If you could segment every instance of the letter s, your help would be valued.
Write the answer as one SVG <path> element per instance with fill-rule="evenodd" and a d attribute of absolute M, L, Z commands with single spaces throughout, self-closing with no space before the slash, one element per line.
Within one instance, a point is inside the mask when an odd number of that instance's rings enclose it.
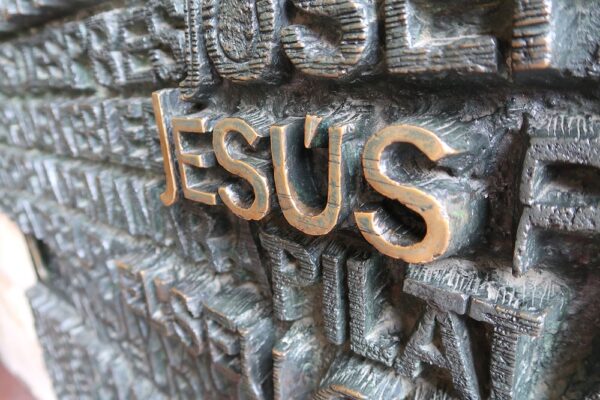
<path fill-rule="evenodd" d="M 413 145 L 432 161 L 436 162 L 446 157 L 461 153 L 448 145 L 433 132 L 420 126 L 399 124 L 387 127 L 379 131 L 367 141 L 363 154 L 363 168 L 367 182 L 379 193 L 402 204 L 422 217 L 426 226 L 426 232 L 422 240 L 415 243 L 407 244 L 406 238 L 396 232 L 398 227 L 393 225 L 382 210 L 374 211 L 356 211 L 355 216 L 358 227 L 365 239 L 381 252 L 391 257 L 411 263 L 426 263 L 451 253 L 467 243 L 479 225 L 481 204 L 473 190 L 449 176 L 440 174 L 432 179 L 411 180 L 411 184 L 396 181 L 386 174 L 386 166 L 382 162 L 382 155 L 387 148 L 395 143 L 405 143 Z"/>

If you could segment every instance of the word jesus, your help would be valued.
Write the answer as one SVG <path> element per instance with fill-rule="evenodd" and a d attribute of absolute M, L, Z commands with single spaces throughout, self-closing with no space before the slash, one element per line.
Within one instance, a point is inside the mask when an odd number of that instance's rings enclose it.
<path fill-rule="evenodd" d="M 484 199 L 468 179 L 458 179 L 444 172 L 435 171 L 420 178 L 408 177 L 389 154 L 397 143 L 411 145 L 434 163 L 449 159 L 458 159 L 468 151 L 469 142 L 463 142 L 466 135 L 458 123 L 399 123 L 387 126 L 366 138 L 367 118 L 359 112 L 342 112 L 325 116 L 313 115 L 276 121 L 258 110 L 238 116 L 228 116 L 210 109 L 183 116 L 173 115 L 174 94 L 168 90 L 153 93 L 153 102 L 160 138 L 166 177 L 166 189 L 160 198 L 167 207 L 176 202 L 178 195 L 176 172 L 178 168 L 183 198 L 209 205 L 223 204 L 239 217 L 248 220 L 260 220 L 279 208 L 290 225 L 309 235 L 324 235 L 330 233 L 343 221 L 352 216 L 365 239 L 383 254 L 412 263 L 425 263 L 453 254 L 470 243 L 477 234 L 484 212 Z M 383 208 L 361 204 L 360 193 L 367 184 L 382 197 L 399 203 L 421 217 L 425 225 L 424 236 L 416 239 Z M 319 205 L 319 194 L 302 153 L 315 148 L 328 148 L 326 205 Z"/>

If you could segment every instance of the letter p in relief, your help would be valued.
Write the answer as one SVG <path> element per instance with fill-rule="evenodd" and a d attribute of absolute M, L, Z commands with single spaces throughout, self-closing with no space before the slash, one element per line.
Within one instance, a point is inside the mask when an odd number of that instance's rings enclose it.
<path fill-rule="evenodd" d="M 411 227 L 395 222 L 395 218 L 387 212 L 381 209 L 370 211 L 356 211 L 355 216 L 358 227 L 366 240 L 384 254 L 411 263 L 428 263 L 441 257 L 451 255 L 472 241 L 480 225 L 484 211 L 484 202 L 469 179 L 459 179 L 432 168 L 428 172 L 422 168 L 423 162 L 412 162 L 415 167 L 411 173 L 411 162 L 407 162 L 406 158 L 414 160 L 421 153 L 425 155 L 429 162 L 437 163 L 444 159 L 461 155 L 465 149 L 458 149 L 446 141 L 453 142 L 452 137 L 456 132 L 461 132 L 461 127 L 454 123 L 433 126 L 430 122 L 422 124 L 395 124 L 380 130 L 367 141 L 363 154 L 363 167 L 366 181 L 380 194 L 398 202 L 421 217 L 425 225 L 423 238 L 415 237 Z M 411 145 L 397 149 L 398 144 Z M 394 154 L 394 150 L 398 150 L 399 156 Z"/>

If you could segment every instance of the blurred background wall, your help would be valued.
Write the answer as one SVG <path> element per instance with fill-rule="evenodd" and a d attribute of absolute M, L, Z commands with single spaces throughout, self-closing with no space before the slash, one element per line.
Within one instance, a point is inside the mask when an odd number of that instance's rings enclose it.
<path fill-rule="evenodd" d="M 21 233 L 17 226 L 4 215 L 0 213 L 0 362 L 6 370 L 24 383 L 34 397 L 40 400 L 55 400 L 50 380 L 44 366 L 42 351 L 35 333 L 33 318 L 25 292 L 36 283 L 36 274 L 29 253 L 25 238 Z M 11 389 L 14 394 L 15 388 L 0 387 L 0 399 L 8 399 L 13 397 L 6 397 Z M 11 383 L 7 378 L 3 378 L 4 385 L 14 386 L 17 382 Z"/>

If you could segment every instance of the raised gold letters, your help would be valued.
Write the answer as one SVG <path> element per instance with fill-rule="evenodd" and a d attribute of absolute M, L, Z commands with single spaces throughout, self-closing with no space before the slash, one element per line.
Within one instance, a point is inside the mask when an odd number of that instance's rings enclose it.
<path fill-rule="evenodd" d="M 407 143 L 415 146 L 434 162 L 451 155 L 457 154 L 456 150 L 450 147 L 432 132 L 418 126 L 400 124 L 387 127 L 378 132 L 367 141 L 363 155 L 363 163 L 365 178 L 376 191 L 387 197 L 398 201 L 422 217 L 426 225 L 426 234 L 420 242 L 404 245 L 405 239 L 397 234 L 395 228 L 377 211 L 355 211 L 357 224 L 366 240 L 386 255 L 413 263 L 423 263 L 432 261 L 448 251 L 452 237 L 451 225 L 445 205 L 442 200 L 423 189 L 429 186 L 428 182 L 419 182 L 403 183 L 393 180 L 386 172 L 388 167 L 382 161 L 382 156 L 385 150 L 394 143 Z"/>
<path fill-rule="evenodd" d="M 188 166 L 199 168 L 212 168 L 217 167 L 216 158 L 209 139 L 207 143 L 199 143 L 201 139 L 196 139 L 195 143 L 187 145 L 181 135 L 209 135 L 212 131 L 215 124 L 219 117 L 219 114 L 207 112 L 201 112 L 201 113 L 184 117 L 173 118 L 172 122 L 173 126 L 173 135 L 179 167 L 184 197 L 188 199 L 210 205 L 215 205 L 220 203 L 217 193 L 219 179 L 211 179 L 206 182 L 203 180 L 199 182 L 192 182 L 187 171 Z M 195 186 L 201 188 L 196 190 Z M 189 152 L 195 150 L 195 152 Z"/>
<path fill-rule="evenodd" d="M 328 127 L 329 143 L 327 204 L 323 210 L 319 210 L 299 195 L 300 185 L 304 191 L 311 185 L 299 183 L 299 180 L 304 180 L 309 178 L 303 171 L 298 171 L 300 167 L 299 153 L 303 135 L 305 148 L 313 147 L 319 142 L 325 142 L 318 137 L 328 128 L 319 128 L 322 118 L 308 114 L 303 125 L 300 120 L 271 127 L 271 142 L 276 190 L 281 208 L 286 219 L 291 225 L 307 234 L 316 235 L 323 235 L 328 233 L 343 219 L 347 216 L 351 208 L 350 194 L 354 186 L 351 181 L 350 172 L 353 166 L 354 157 L 348 146 L 348 138 L 354 129 L 352 123 Z M 297 177 L 293 176 L 295 172 L 303 175 Z"/>
<path fill-rule="evenodd" d="M 232 135 L 238 132 L 251 147 L 256 148 L 260 140 L 267 137 L 265 132 L 254 128 L 244 120 L 240 118 L 225 118 L 218 122 L 214 128 L 213 145 L 218 162 L 229 172 L 247 181 L 252 187 L 252 195 L 232 185 L 221 186 L 218 191 L 224 203 L 239 217 L 249 220 L 261 220 L 269 211 L 271 206 L 269 178 L 266 171 L 267 163 L 261 159 L 247 156 L 232 146 Z"/>
<path fill-rule="evenodd" d="M 184 198 L 209 205 L 224 204 L 236 215 L 247 220 L 261 220 L 279 204 L 288 223 L 304 233 L 317 236 L 328 234 L 349 218 L 360 197 L 359 177 L 361 150 L 365 180 L 376 191 L 367 196 L 369 204 L 382 195 L 376 209 L 366 208 L 354 211 L 355 221 L 365 239 L 385 255 L 413 263 L 424 263 L 455 253 L 471 242 L 485 213 L 484 206 L 475 181 L 458 177 L 469 163 L 479 139 L 461 123 L 452 119 L 436 121 L 431 119 L 417 120 L 384 128 L 372 136 L 363 147 L 362 135 L 367 131 L 367 108 L 338 109 L 323 116 L 307 115 L 305 119 L 291 118 L 273 125 L 273 117 L 257 110 L 246 111 L 235 116 L 222 118 L 221 113 L 209 109 L 182 117 L 172 117 L 161 108 L 165 95 L 155 94 L 154 100 L 167 180 L 167 190 L 160 197 L 166 205 L 174 204 L 177 196 L 176 181 L 173 158 L 178 162 Z M 397 156 L 394 162 L 386 155 L 394 153 L 394 145 L 402 143 L 415 147 L 407 153 L 409 160 L 422 153 L 425 164 L 433 162 L 455 171 L 450 175 L 429 165 L 429 171 L 424 171 L 422 165 L 412 172 L 398 167 L 399 162 L 411 168 L 410 161 Z M 314 174 L 323 174 L 323 167 L 306 171 L 308 149 L 321 148 L 327 146 L 327 189 L 312 180 Z M 424 222 L 424 229 L 415 228 L 415 220 L 393 222 L 394 216 L 384 211 L 386 199 L 394 200 L 420 216 Z M 172 129 L 175 157 L 171 156 L 168 129 Z M 274 200 L 275 188 L 279 202 Z"/>
<path fill-rule="evenodd" d="M 163 158 L 163 166 L 165 174 L 166 186 L 165 192 L 160 195 L 161 201 L 167 206 L 173 205 L 177 199 L 177 194 L 175 173 L 171 151 L 171 148 L 168 137 L 168 133 L 170 128 L 170 117 L 164 113 L 164 109 L 167 105 L 165 104 L 170 98 L 167 91 L 159 91 L 152 94 L 153 107 L 157 125 Z"/>

